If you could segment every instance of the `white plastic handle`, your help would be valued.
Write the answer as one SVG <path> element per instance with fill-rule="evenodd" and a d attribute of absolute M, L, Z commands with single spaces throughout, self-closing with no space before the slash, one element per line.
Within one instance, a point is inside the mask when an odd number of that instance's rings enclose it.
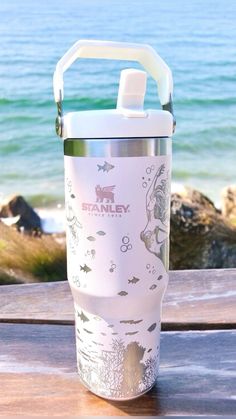
<path fill-rule="evenodd" d="M 77 58 L 92 58 L 107 59 L 122 60 L 135 61 L 139 62 L 150 75 L 154 78 L 157 83 L 159 97 L 162 106 L 168 104 L 171 100 L 173 89 L 173 83 L 171 71 L 167 65 L 150 45 L 141 44 L 92 40 L 79 40 L 72 46 L 58 62 L 55 71 L 53 81 L 55 102 L 59 102 L 64 98 L 63 85 L 63 74 Z"/>

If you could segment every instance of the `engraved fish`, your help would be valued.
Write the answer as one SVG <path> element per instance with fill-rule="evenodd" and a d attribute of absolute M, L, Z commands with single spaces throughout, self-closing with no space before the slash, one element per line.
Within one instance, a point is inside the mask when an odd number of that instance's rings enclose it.
<path fill-rule="evenodd" d="M 112 325 L 108 325 L 109 328 L 111 328 L 115 326 L 111 324 Z"/>
<path fill-rule="evenodd" d="M 81 354 L 86 357 L 89 358 L 91 358 L 88 356 L 90 355 L 80 349 L 79 351 L 80 353 Z"/>
<path fill-rule="evenodd" d="M 140 279 L 134 276 L 133 277 L 132 279 L 128 279 L 128 283 L 136 284 Z"/>
<path fill-rule="evenodd" d="M 126 332 L 125 335 L 134 335 L 138 333 L 138 331 L 134 331 L 136 332 Z"/>
<path fill-rule="evenodd" d="M 129 294 L 125 291 L 122 291 L 118 293 L 118 295 L 123 296 L 125 296 Z"/>
<path fill-rule="evenodd" d="M 106 333 L 101 332 L 102 337 L 103 336 L 106 336 Z"/>
<path fill-rule="evenodd" d="M 92 341 L 92 343 L 96 344 L 94 345 L 105 346 L 103 344 L 98 342 Z"/>
<path fill-rule="evenodd" d="M 118 333 L 114 332 L 113 331 L 112 335 L 118 335 Z"/>
<path fill-rule="evenodd" d="M 146 352 L 149 353 L 152 351 L 152 348 L 151 348 Z"/>
<path fill-rule="evenodd" d="M 133 320 L 121 320 L 120 323 L 129 324 L 137 324 L 143 321 L 144 320 L 135 320 L 137 321 Z"/>
<path fill-rule="evenodd" d="M 98 170 L 99 171 L 107 172 L 107 173 L 115 167 L 116 166 L 112 165 L 109 163 L 105 161 L 104 160 L 104 164 L 102 165 L 97 164 Z"/>
<path fill-rule="evenodd" d="M 95 364 L 97 364 L 97 361 L 93 360 L 90 356 L 89 362 L 91 362 Z"/>
<path fill-rule="evenodd" d="M 94 333 L 84 328 L 82 329 L 89 334 L 93 334 Z"/>
<path fill-rule="evenodd" d="M 102 236 L 103 236 L 107 234 L 103 231 L 99 231 L 95 234 Z"/>
<path fill-rule="evenodd" d="M 91 358 L 92 357 L 88 355 L 84 352 L 80 350 L 79 352 L 85 360 L 93 363 L 97 363 L 96 362 L 95 360 Z"/>
<path fill-rule="evenodd" d="M 95 241 L 96 239 L 96 238 L 92 236 L 88 236 L 87 239 L 87 240 L 91 241 Z"/>
<path fill-rule="evenodd" d="M 161 274 L 157 279 L 157 280 L 161 280 L 163 277 Z"/>
<path fill-rule="evenodd" d="M 77 313 L 78 317 L 80 318 L 82 322 L 88 322 L 89 320 L 89 319 L 83 312 L 82 310 L 81 313 Z"/>
<path fill-rule="evenodd" d="M 154 284 L 148 289 L 153 290 L 158 286 L 155 284 Z"/>
<path fill-rule="evenodd" d="M 155 323 L 154 323 L 147 329 L 150 333 L 151 332 L 156 328 L 157 324 Z"/>
<path fill-rule="evenodd" d="M 85 272 L 86 273 L 90 272 L 90 271 L 93 269 L 89 268 L 85 263 L 84 266 L 81 266 L 80 264 L 80 270 Z"/>

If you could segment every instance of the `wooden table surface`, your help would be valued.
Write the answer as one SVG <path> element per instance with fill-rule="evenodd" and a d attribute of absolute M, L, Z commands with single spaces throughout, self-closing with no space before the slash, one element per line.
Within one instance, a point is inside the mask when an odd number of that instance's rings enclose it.
<path fill-rule="evenodd" d="M 170 281 L 164 302 L 161 341 L 161 357 L 159 378 L 154 388 L 148 393 L 134 401 L 124 402 L 111 402 L 95 396 L 80 383 L 77 375 L 72 300 L 67 282 L 4 286 L 0 286 L 0 380 L 1 384 L 0 401 L 0 415 L 65 416 L 141 415 L 145 416 L 162 415 L 236 415 L 236 269 L 221 270 L 178 271 L 170 273 Z"/>

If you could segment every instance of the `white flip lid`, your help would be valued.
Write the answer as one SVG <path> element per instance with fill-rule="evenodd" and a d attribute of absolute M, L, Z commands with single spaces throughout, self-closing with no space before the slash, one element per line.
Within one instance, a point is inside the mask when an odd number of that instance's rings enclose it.
<path fill-rule="evenodd" d="M 170 137 L 173 132 L 174 121 L 172 109 L 172 97 L 173 85 L 172 76 L 169 68 L 166 64 L 155 52 L 149 45 L 132 44 L 104 41 L 91 41 L 83 40 L 76 43 L 61 59 L 58 63 L 54 75 L 54 95 L 58 110 L 58 114 L 57 123 L 59 127 L 58 132 L 63 139 L 72 138 L 76 139 L 91 138 L 129 138 L 152 137 Z M 143 107 L 146 90 L 146 86 L 147 72 L 135 69 L 125 69 L 121 73 L 116 109 L 109 110 L 89 111 L 72 112 L 62 115 L 63 84 L 63 73 L 72 63 L 78 57 L 93 58 L 118 59 L 138 61 L 147 69 L 157 82 L 159 95 L 162 107 L 162 110 L 144 110 Z"/>
<path fill-rule="evenodd" d="M 63 118 L 63 138 L 76 138 L 80 139 L 85 138 L 127 138 L 131 137 L 135 138 L 142 137 L 170 137 L 173 132 L 173 116 L 169 111 L 161 110 L 144 110 L 143 105 L 146 87 L 146 72 L 133 69 L 122 70 L 121 75 L 116 109 L 108 110 L 84 111 L 67 113 Z"/>

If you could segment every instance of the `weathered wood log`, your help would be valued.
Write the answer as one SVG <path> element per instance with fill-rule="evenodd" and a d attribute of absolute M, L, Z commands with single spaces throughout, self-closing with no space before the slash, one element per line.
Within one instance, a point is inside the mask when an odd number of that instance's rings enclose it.
<path fill-rule="evenodd" d="M 226 220 L 220 212 L 209 199 L 199 192 L 187 188 L 185 194 L 173 194 L 171 201 L 170 258 L 170 269 L 200 269 L 236 267 L 236 228 Z"/>

